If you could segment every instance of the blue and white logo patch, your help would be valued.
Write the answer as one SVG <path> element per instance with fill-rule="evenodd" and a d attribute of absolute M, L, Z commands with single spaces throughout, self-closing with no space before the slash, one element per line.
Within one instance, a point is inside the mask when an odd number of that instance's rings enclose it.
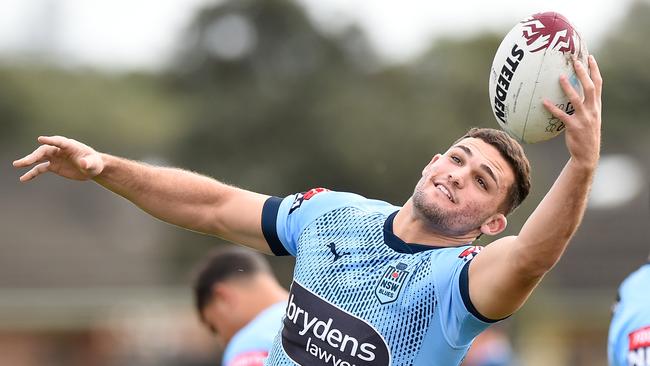
<path fill-rule="evenodd" d="M 404 283 L 410 272 L 406 271 L 407 265 L 401 262 L 395 266 L 388 266 L 388 267 L 380 279 L 375 289 L 375 294 L 381 304 L 387 304 L 396 301 L 400 293 Z"/>

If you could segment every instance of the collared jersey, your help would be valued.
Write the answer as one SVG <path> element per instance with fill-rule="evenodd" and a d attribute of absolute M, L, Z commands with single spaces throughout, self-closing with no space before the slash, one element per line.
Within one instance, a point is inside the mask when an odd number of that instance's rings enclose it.
<path fill-rule="evenodd" d="M 244 327 L 235 334 L 225 349 L 222 364 L 224 366 L 262 366 L 269 353 L 273 343 L 274 339 L 280 331 L 286 306 L 286 302 L 280 302 L 269 307 L 260 313 Z"/>
<path fill-rule="evenodd" d="M 281 199 L 274 197 L 268 199 L 263 209 L 262 228 L 268 243 L 275 254 L 296 256 L 296 265 L 281 336 L 275 342 L 266 364 L 274 366 L 287 365 L 372 366 L 403 365 L 451 366 L 460 364 L 475 336 L 493 322 L 481 316 L 472 306 L 468 292 L 468 264 L 481 247 L 469 246 L 442 248 L 406 243 L 393 234 L 392 222 L 399 207 L 353 194 L 315 189 Z"/>
<path fill-rule="evenodd" d="M 614 366 L 650 366 L 650 262 L 628 276 L 622 283 L 619 289 L 619 299 L 614 311 L 609 331 L 608 342 L 608 349 L 609 365 Z"/>

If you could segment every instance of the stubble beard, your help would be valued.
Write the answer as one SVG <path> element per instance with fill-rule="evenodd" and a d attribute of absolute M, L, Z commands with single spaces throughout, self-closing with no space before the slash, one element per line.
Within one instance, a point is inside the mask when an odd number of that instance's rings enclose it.
<path fill-rule="evenodd" d="M 422 218 L 427 225 L 433 230 L 446 235 L 457 236 L 463 236 L 472 231 L 480 227 L 483 219 L 476 216 L 478 209 L 471 208 L 458 212 L 445 211 L 444 209 L 434 202 L 427 202 L 427 196 L 419 185 L 415 189 L 412 199 L 416 214 Z"/>

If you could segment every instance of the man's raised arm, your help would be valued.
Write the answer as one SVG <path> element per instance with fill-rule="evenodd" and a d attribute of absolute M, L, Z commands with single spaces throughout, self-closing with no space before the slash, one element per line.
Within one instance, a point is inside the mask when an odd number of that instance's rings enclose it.
<path fill-rule="evenodd" d="M 544 106 L 566 125 L 565 139 L 570 155 L 570 159 L 547 194 L 528 219 L 518 235 L 500 239 L 489 245 L 471 263 L 469 271 L 470 298 L 478 311 L 483 315 L 491 319 L 499 319 L 510 315 L 522 305 L 542 278 L 557 262 L 563 253 L 581 221 L 584 213 L 594 173 L 598 163 L 600 147 L 601 102 L 602 79 L 594 58 L 589 56 L 590 76 L 586 67 L 578 61 L 574 61 L 574 67 L 584 90 L 584 101 L 570 84 L 564 75 L 560 80 L 561 86 L 575 108 L 575 114 L 569 115 L 547 101 Z"/>
<path fill-rule="evenodd" d="M 92 180 L 132 202 L 146 212 L 161 220 L 187 229 L 209 234 L 268 253 L 271 253 L 261 231 L 261 215 L 266 196 L 227 185 L 211 178 L 187 171 L 173 168 L 157 167 L 101 153 L 80 142 L 60 136 L 42 137 L 37 138 L 41 145 L 35 151 L 21 159 L 14 161 L 13 165 L 18 168 L 33 167 L 19 179 L 23 182 L 27 182 L 46 172 L 51 172 L 66 178 L 77 180 Z"/>

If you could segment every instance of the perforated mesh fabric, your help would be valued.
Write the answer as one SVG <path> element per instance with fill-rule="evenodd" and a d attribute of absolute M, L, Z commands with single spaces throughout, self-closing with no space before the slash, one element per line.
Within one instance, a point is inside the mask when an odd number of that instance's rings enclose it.
<path fill-rule="evenodd" d="M 299 239 L 297 259 L 294 277 L 296 281 L 316 294 L 349 313 L 363 319 L 382 335 L 389 346 L 392 358 L 392 365 L 411 365 L 419 351 L 430 324 L 434 320 L 435 302 L 435 291 L 431 276 L 431 251 L 409 254 L 397 252 L 385 244 L 383 226 L 387 215 L 382 213 L 369 213 L 354 207 L 345 207 L 325 214 L 306 227 Z M 383 304 L 376 293 L 378 284 L 390 268 L 402 268 L 407 276 L 394 301 L 385 299 Z M 280 340 L 276 339 L 274 356 L 267 361 L 267 365 L 293 365 L 292 361 L 278 355 L 283 354 Z M 333 249 L 340 257 L 335 260 Z M 334 242 L 334 249 L 329 246 Z"/>

